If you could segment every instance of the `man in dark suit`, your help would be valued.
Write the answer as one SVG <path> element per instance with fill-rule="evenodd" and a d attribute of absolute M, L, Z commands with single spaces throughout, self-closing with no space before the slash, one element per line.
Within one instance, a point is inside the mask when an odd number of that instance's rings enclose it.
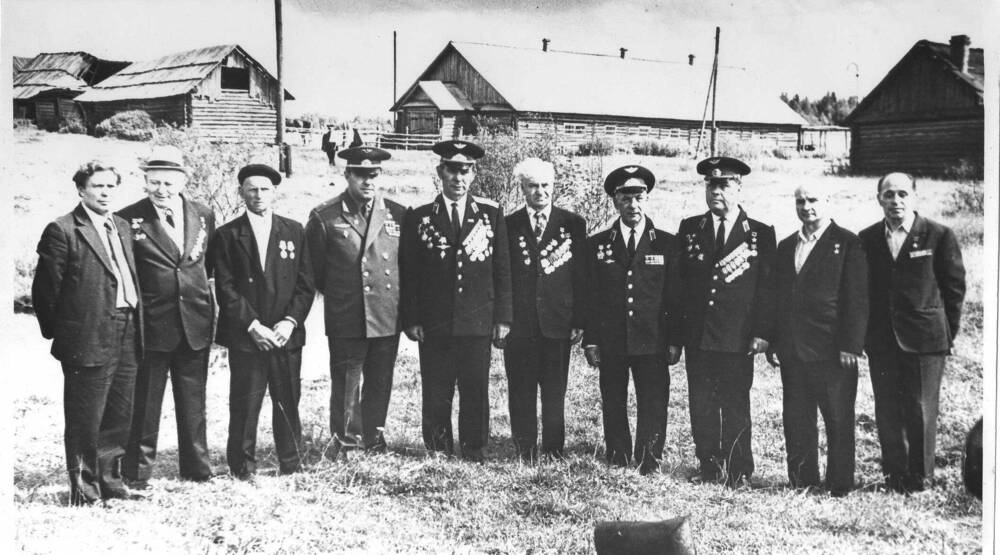
<path fill-rule="evenodd" d="M 256 471 L 255 449 L 257 424 L 265 392 L 269 387 L 272 403 L 272 423 L 280 474 L 289 474 L 301 469 L 301 425 L 299 415 L 301 352 L 305 339 L 304 321 L 315 297 L 303 227 L 298 222 L 275 214 L 272 209 L 277 185 L 281 182 L 281 174 L 267 165 L 251 164 L 238 171 L 239 191 L 246 207 L 246 214 L 220 227 L 209 243 L 209 263 L 213 270 L 219 307 L 219 319 L 216 342 L 229 349 L 230 383 L 230 413 L 227 460 L 231 473 L 239 479 L 250 479 Z"/>
<path fill-rule="evenodd" d="M 138 371 L 132 427 L 123 472 L 137 489 L 147 488 L 155 460 L 161 409 L 168 373 L 171 380 L 177 422 L 180 477 L 202 482 L 212 476 L 206 437 L 205 391 L 214 312 L 213 299 L 205 263 L 205 252 L 216 225 L 211 209 L 182 197 L 188 178 L 181 153 L 176 147 L 155 147 L 148 161 L 142 168 L 145 172 L 145 187 L 148 197 L 121 210 L 118 214 L 130 223 L 134 239 L 133 246 L 143 298 L 145 338 L 143 362 Z"/>
<path fill-rule="evenodd" d="M 966 286 L 962 256 L 954 233 L 947 227 L 917 214 L 913 209 L 916 198 L 916 183 L 911 175 L 892 172 L 878 181 L 878 199 L 886 218 L 859 233 L 868 256 L 870 311 L 865 346 L 869 358 L 882 460 L 887 488 L 903 492 L 923 490 L 933 476 L 939 392 L 946 357 L 958 332 Z"/>
<path fill-rule="evenodd" d="M 753 378 L 755 354 L 766 352 L 772 334 L 774 294 L 772 270 L 775 247 L 775 234 L 771 226 L 749 218 L 739 204 L 742 178 L 751 171 L 745 163 L 732 158 L 712 157 L 697 164 L 698 173 L 705 176 L 708 213 L 682 220 L 678 233 L 680 244 L 680 272 L 684 294 L 682 306 L 684 335 L 679 343 L 685 347 L 692 432 L 699 465 L 698 473 L 691 479 L 697 482 L 714 482 L 723 478 L 730 487 L 748 483 L 754 469 L 751 441 L 750 394 Z"/>
<path fill-rule="evenodd" d="M 80 167 L 73 177 L 81 202 L 72 212 L 57 219 L 45 228 L 37 249 L 39 259 L 32 286 L 32 301 L 43 337 L 53 340 L 51 353 L 62 365 L 64 376 L 65 447 L 70 485 L 70 502 L 74 505 L 91 504 L 102 499 L 133 497 L 122 482 L 121 465 L 128 437 L 138 356 L 141 352 L 140 299 L 128 223 L 109 212 L 121 178 L 115 169 L 98 161 L 92 161 Z"/>
<path fill-rule="evenodd" d="M 862 351 L 868 313 L 867 268 L 864 252 L 857 236 L 830 220 L 828 194 L 816 186 L 799 186 L 794 193 L 796 210 L 803 227 L 778 245 L 775 266 L 776 289 L 784 294 L 784 301 L 776 304 L 776 333 L 768 354 L 769 361 L 781 369 L 783 388 L 783 419 L 789 479 L 793 487 L 820 487 L 816 414 L 818 408 L 824 420 L 827 439 L 827 470 L 825 487 L 835 496 L 845 496 L 854 486 L 855 450 L 855 405 L 858 376 L 858 359 Z"/>
<path fill-rule="evenodd" d="M 386 150 L 362 146 L 342 150 L 338 156 L 346 160 L 345 176 L 348 188 L 342 193 L 312 210 L 305 228 L 317 287 L 324 297 L 325 324 L 330 356 L 331 387 L 330 406 L 331 434 L 338 439 L 338 448 L 385 451 L 387 447 L 383 433 L 389 403 L 400 334 L 399 311 L 400 298 L 398 257 L 401 227 L 406 211 L 403 206 L 383 196 L 378 189 L 382 162 L 391 156 Z"/>
<path fill-rule="evenodd" d="M 419 342 L 423 411 L 423 438 L 427 450 L 451 454 L 453 447 L 451 419 L 452 403 L 456 382 L 459 392 L 459 434 L 462 458 L 482 463 L 489 434 L 489 407 L 488 394 L 491 339 L 499 346 L 507 336 L 512 319 L 510 265 L 506 227 L 502 208 L 492 201 L 473 197 L 467 192 L 475 177 L 474 163 L 485 154 L 480 146 L 466 141 L 450 140 L 437 143 L 432 150 L 442 158 L 436 170 L 442 184 L 442 193 L 432 202 L 411 210 L 407 215 L 403 229 L 402 262 L 403 329 L 410 339 Z"/>
<path fill-rule="evenodd" d="M 332 127 L 328 126 L 327 131 L 321 136 L 321 150 L 327 154 L 329 166 L 336 166 L 337 148 L 338 146 L 336 141 L 331 140 L 332 136 Z"/>
<path fill-rule="evenodd" d="M 591 237 L 589 243 L 592 284 L 584 343 L 585 355 L 589 364 L 600 369 L 600 385 L 607 461 L 617 466 L 627 467 L 634 455 L 627 414 L 628 384 L 631 369 L 636 394 L 637 418 L 634 459 L 642 475 L 658 471 L 665 440 L 670 380 L 668 366 L 678 361 L 682 349 L 676 345 L 679 293 L 674 236 L 656 228 L 645 212 L 647 196 L 655 183 L 655 176 L 643 166 L 632 165 L 619 168 L 609 174 L 604 183 L 605 190 L 613 199 L 620 216 L 610 228 Z"/>
<path fill-rule="evenodd" d="M 581 340 L 585 319 L 587 276 L 587 244 L 586 223 L 582 217 L 552 205 L 555 175 L 553 165 L 536 158 L 527 158 L 514 167 L 513 174 L 523 193 L 526 205 L 506 217 L 509 250 L 512 258 L 511 273 L 513 304 L 513 323 L 504 348 L 504 360 L 508 380 L 509 408 L 512 437 L 521 460 L 530 461 L 538 457 L 536 403 L 540 388 L 542 411 L 542 455 L 562 457 L 565 439 L 564 407 L 571 346 Z"/>

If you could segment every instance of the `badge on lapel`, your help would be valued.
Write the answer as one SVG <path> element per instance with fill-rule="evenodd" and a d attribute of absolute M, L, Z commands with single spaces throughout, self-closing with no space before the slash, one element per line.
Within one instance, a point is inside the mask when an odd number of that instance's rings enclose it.
<path fill-rule="evenodd" d="M 295 259 L 295 244 L 291 241 L 279 240 L 278 244 L 279 250 L 279 254 L 280 258 L 285 259 Z"/>
<path fill-rule="evenodd" d="M 915 250 L 910 252 L 910 258 L 916 258 L 931 256 L 933 252 L 932 249 L 923 249 L 921 250 Z"/>
<path fill-rule="evenodd" d="M 201 255 L 205 247 L 205 243 L 207 239 L 207 226 L 205 217 L 200 217 L 200 224 L 201 226 L 195 240 L 195 243 L 190 254 L 190 259 L 193 261 L 197 260 Z"/>
<path fill-rule="evenodd" d="M 133 234 L 133 240 L 137 241 L 146 239 L 147 235 L 145 233 L 141 228 L 141 225 L 145 219 L 141 218 L 132 218 L 130 224 Z"/>

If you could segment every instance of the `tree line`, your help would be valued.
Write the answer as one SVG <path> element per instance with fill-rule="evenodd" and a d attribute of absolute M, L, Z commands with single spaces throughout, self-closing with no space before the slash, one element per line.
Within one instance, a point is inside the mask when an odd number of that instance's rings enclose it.
<path fill-rule="evenodd" d="M 811 100 L 807 97 L 801 97 L 797 94 L 791 96 L 787 93 L 783 93 L 779 96 L 785 103 L 803 117 L 811 125 L 842 125 L 846 118 L 858 104 L 859 100 L 857 96 L 851 96 L 847 98 L 838 98 L 835 92 L 827 92 L 823 97 L 817 100 Z"/>

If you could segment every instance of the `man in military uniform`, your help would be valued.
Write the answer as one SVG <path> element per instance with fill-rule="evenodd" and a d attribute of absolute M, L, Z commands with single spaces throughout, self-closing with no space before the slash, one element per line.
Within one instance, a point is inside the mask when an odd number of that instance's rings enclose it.
<path fill-rule="evenodd" d="M 423 411 L 423 436 L 426 449 L 450 454 L 453 449 L 451 410 L 456 382 L 459 392 L 459 436 L 462 458 L 482 463 L 489 430 L 488 384 L 491 340 L 500 346 L 507 336 L 512 319 L 510 265 L 506 227 L 502 208 L 492 201 L 473 197 L 467 192 L 475 177 L 475 161 L 484 155 L 482 147 L 459 139 L 436 143 L 432 150 L 442 158 L 436 170 L 442 184 L 442 192 L 433 202 L 413 209 L 407 216 L 403 231 L 403 328 L 409 339 L 419 342 Z"/>
<path fill-rule="evenodd" d="M 634 455 L 627 413 L 629 370 L 633 376 L 637 407 L 637 421 L 634 459 L 642 475 L 658 471 L 665 440 L 670 380 L 668 366 L 678 361 L 682 349 L 677 346 L 679 293 L 674 236 L 656 228 L 646 213 L 647 194 L 655 184 L 655 177 L 647 168 L 634 165 L 618 168 L 610 173 L 604 183 L 605 190 L 613 199 L 620 216 L 609 229 L 596 234 L 589 241 L 592 287 L 584 343 L 585 356 L 592 367 L 599 367 L 606 455 L 608 462 L 617 466 L 627 467 Z"/>
<path fill-rule="evenodd" d="M 400 330 L 399 314 L 400 292 L 398 255 L 402 224 L 407 209 L 383 195 L 377 188 L 382 171 L 381 163 L 391 156 L 386 150 L 359 145 L 342 151 L 337 155 L 346 161 L 345 177 L 348 185 L 343 193 L 315 208 L 310 214 L 306 229 L 316 286 L 324 296 L 325 325 L 330 354 L 331 384 L 330 413 L 331 429 L 341 448 L 383 451 L 387 448 L 383 433 L 389 403 Z"/>
<path fill-rule="evenodd" d="M 755 468 L 751 448 L 750 390 L 752 386 L 755 354 L 766 352 L 772 334 L 774 291 L 771 275 L 775 250 L 775 234 L 772 227 L 749 218 L 739 204 L 742 177 L 751 171 L 746 164 L 733 158 L 712 157 L 697 164 L 698 173 L 705 176 L 708 212 L 682 221 L 679 228 L 680 270 L 684 299 L 682 304 L 684 333 L 677 344 L 685 346 L 692 431 L 700 470 L 693 480 L 698 482 L 724 480 L 733 487 L 748 481 Z"/>
<path fill-rule="evenodd" d="M 520 186 L 527 205 L 505 217 L 512 263 L 513 324 L 504 349 L 504 359 L 508 381 L 511 434 L 520 458 L 527 461 L 536 459 L 538 454 L 536 402 L 540 388 L 542 411 L 542 455 L 562 457 L 565 437 L 564 407 L 569 365 L 570 346 L 582 338 L 585 317 L 588 262 L 586 224 L 581 216 L 552 205 L 555 175 L 553 165 L 536 158 L 527 158 L 514 167 L 514 179 Z"/>

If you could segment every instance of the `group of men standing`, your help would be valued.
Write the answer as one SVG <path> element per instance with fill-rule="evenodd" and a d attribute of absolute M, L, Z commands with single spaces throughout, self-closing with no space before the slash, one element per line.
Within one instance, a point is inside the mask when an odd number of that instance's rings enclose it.
<path fill-rule="evenodd" d="M 432 202 L 409 210 L 383 195 L 377 184 L 389 152 L 361 145 L 337 153 L 346 163 L 344 193 L 313 209 L 305 226 L 272 212 L 281 174 L 266 165 L 248 164 L 236 177 L 247 212 L 216 230 L 212 210 L 181 195 L 189 175 L 179 150 L 159 147 L 144 166 L 147 197 L 113 215 L 110 210 L 120 175 L 110 166 L 91 161 L 73 175 L 81 205 L 44 229 L 32 292 L 37 318 L 65 375 L 66 452 L 73 504 L 132 497 L 150 485 L 166 380 L 171 379 L 177 417 L 180 477 L 198 481 L 213 477 L 206 440 L 205 395 L 209 348 L 213 340 L 228 349 L 230 373 L 228 468 L 237 479 L 254 478 L 256 431 L 264 394 L 270 389 L 276 450 L 281 474 L 301 469 L 299 403 L 304 322 L 317 292 L 322 294 L 331 373 L 330 425 L 339 450 L 387 451 L 384 430 L 401 331 L 419 344 L 423 442 L 429 452 L 453 454 L 452 402 L 459 393 L 458 438 L 461 458 L 481 463 L 489 440 L 489 372 L 492 347 L 503 350 L 508 381 L 511 436 L 522 461 L 564 456 L 565 404 L 571 346 L 581 341 L 587 363 L 599 369 L 606 460 L 648 474 L 660 467 L 666 435 L 670 369 L 685 354 L 692 433 L 698 465 L 692 481 L 747 485 L 754 471 L 750 410 L 755 354 L 781 367 L 788 475 L 795 487 L 823 487 L 841 496 L 854 486 L 854 412 L 860 355 L 869 353 L 886 485 L 897 491 L 921 490 L 933 473 L 938 391 L 946 355 L 957 332 L 965 286 L 961 255 L 951 230 L 912 212 L 917 182 L 907 174 L 891 174 L 878 181 L 878 198 L 886 217 L 857 236 L 831 222 L 827 194 L 810 185 L 795 189 L 795 207 L 803 228 L 778 244 L 772 227 L 749 217 L 739 203 L 746 163 L 718 156 L 700 162 L 708 211 L 682 221 L 676 236 L 656 228 L 647 206 L 656 176 L 640 165 L 618 167 L 603 184 L 619 215 L 610 227 L 588 238 L 584 218 L 553 205 L 555 176 L 553 164 L 532 158 L 519 162 L 513 174 L 526 206 L 506 216 L 495 202 L 470 195 L 482 147 L 454 139 L 434 145 L 441 191 Z M 826 484 L 819 479 L 816 408 L 825 420 L 829 445 Z M 633 443 L 627 411 L 629 373 L 636 384 L 637 424 Z M 541 446 L 536 403 L 541 391 Z M 214 305 L 219 305 L 218 324 L 213 338 Z"/>

